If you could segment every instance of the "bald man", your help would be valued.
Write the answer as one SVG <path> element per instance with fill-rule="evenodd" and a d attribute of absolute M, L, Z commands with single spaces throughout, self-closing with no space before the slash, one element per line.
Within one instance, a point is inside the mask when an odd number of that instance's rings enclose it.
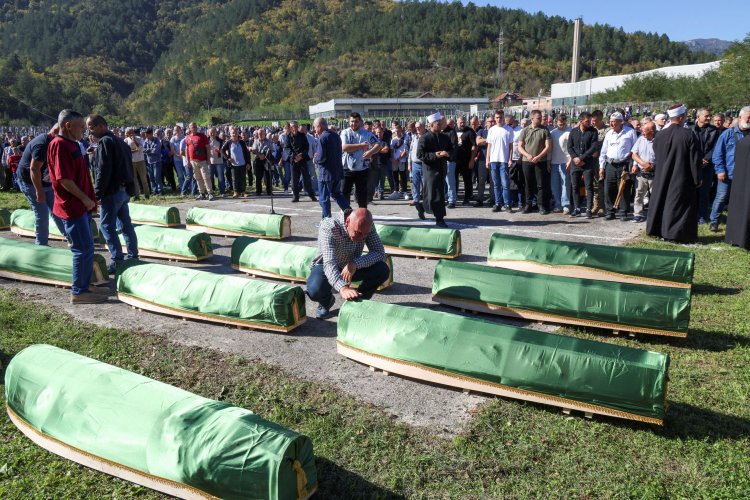
<path fill-rule="evenodd" d="M 379 286 L 386 281 L 390 273 L 388 266 L 384 262 L 385 254 L 383 245 L 373 226 L 372 214 L 365 207 L 354 210 L 348 209 L 324 220 L 320 223 L 317 254 L 313 261 L 311 273 L 307 281 L 306 293 L 310 299 L 318 302 L 315 317 L 321 319 L 330 318 L 330 311 L 335 302 L 334 289 L 345 300 L 370 299 Z M 351 282 L 360 282 L 357 290 L 351 288 Z M 363 256 L 363 248 L 366 244 L 369 252 Z"/>

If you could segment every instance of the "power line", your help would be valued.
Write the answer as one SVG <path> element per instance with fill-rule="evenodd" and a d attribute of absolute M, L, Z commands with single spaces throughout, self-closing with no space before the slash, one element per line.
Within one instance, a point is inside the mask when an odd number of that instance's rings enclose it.
<path fill-rule="evenodd" d="M 11 94 L 8 90 L 3 88 L 2 90 L 9 96 L 13 99 L 22 104 L 42 115 L 53 120 L 53 121 L 57 121 L 58 118 L 52 117 L 38 109 L 32 105 Z"/>

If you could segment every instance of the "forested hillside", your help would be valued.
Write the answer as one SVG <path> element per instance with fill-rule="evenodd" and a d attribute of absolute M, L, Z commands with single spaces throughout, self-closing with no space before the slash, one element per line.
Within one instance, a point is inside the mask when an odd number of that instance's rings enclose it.
<path fill-rule="evenodd" d="M 249 111 L 302 108 L 312 102 L 347 96 L 392 96 L 429 91 L 437 95 L 493 95 L 501 89 L 533 94 L 555 82 L 569 78 L 573 23 L 564 19 L 520 11 L 455 3 L 334 0 L 205 0 L 188 3 L 171 0 L 148 2 L 129 0 L 17 0 L 0 8 L 0 119 L 44 120 L 43 114 L 54 115 L 63 105 L 148 121 L 182 119 L 210 108 Z M 594 68 L 597 75 L 637 71 L 664 65 L 708 61 L 711 55 L 690 52 L 685 44 L 669 42 L 667 36 L 642 33 L 627 34 L 609 26 L 584 26 L 582 45 L 582 79 Z M 495 79 L 498 30 L 505 30 L 505 77 L 498 88 Z"/>

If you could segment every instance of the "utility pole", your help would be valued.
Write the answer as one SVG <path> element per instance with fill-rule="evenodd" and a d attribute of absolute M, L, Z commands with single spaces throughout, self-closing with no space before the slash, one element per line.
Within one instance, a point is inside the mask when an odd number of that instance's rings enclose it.
<path fill-rule="evenodd" d="M 504 33 L 502 28 L 499 33 L 498 42 L 498 61 L 496 79 L 496 86 L 500 91 L 500 85 L 504 75 L 503 72 L 503 55 L 504 37 Z"/>

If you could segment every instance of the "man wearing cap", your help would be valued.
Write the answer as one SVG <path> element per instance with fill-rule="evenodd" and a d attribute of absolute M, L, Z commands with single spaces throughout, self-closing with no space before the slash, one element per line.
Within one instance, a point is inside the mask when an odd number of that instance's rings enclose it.
<path fill-rule="evenodd" d="M 385 251 L 379 236 L 373 227 L 373 216 L 365 207 L 354 210 L 348 209 L 333 216 L 323 219 L 320 224 L 317 255 L 313 260 L 311 272 L 307 282 L 306 293 L 310 299 L 319 303 L 315 314 L 315 318 L 324 319 L 330 316 L 330 310 L 335 302 L 334 290 L 339 293 L 344 300 L 370 299 L 379 286 L 388 278 L 390 271 L 384 261 Z M 351 287 L 352 282 L 360 282 L 357 290 Z M 363 248 L 366 244 L 369 252 L 363 255 Z"/>
<path fill-rule="evenodd" d="M 604 191 L 606 215 L 605 220 L 612 220 L 616 218 L 616 210 L 614 206 L 618 193 L 618 187 L 621 182 L 629 182 L 629 172 L 632 149 L 637 139 L 635 132 L 631 127 L 624 127 L 624 118 L 621 112 L 615 112 L 610 117 L 610 129 L 605 136 L 599 158 L 600 169 L 599 178 L 604 181 Z M 627 200 L 623 189 L 620 202 L 621 220 L 627 220 Z"/>
<path fill-rule="evenodd" d="M 435 217 L 438 227 L 448 227 L 444 220 L 446 211 L 445 206 L 445 182 L 448 162 L 453 148 L 450 137 L 446 134 L 441 133 L 443 117 L 439 112 L 427 117 L 429 129 L 425 134 L 420 137 L 417 149 L 417 157 L 423 164 L 424 195 L 422 204 L 415 204 L 420 218 L 424 220 L 424 212 L 432 213 Z"/>
<path fill-rule="evenodd" d="M 686 118 L 686 107 L 680 104 L 675 104 L 669 108 L 670 126 L 658 133 L 654 139 L 653 144 L 656 168 L 652 185 L 647 222 L 647 234 L 670 240 L 687 243 L 697 241 L 698 203 L 698 188 L 701 180 L 702 158 L 698 139 L 692 131 L 682 126 Z"/>

